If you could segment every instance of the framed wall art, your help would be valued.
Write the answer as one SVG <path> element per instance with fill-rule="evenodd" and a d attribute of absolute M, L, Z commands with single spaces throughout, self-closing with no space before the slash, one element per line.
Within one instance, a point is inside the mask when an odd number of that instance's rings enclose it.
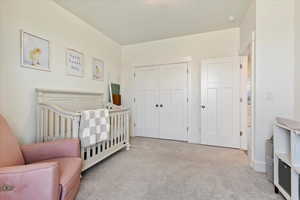
<path fill-rule="evenodd" d="M 21 30 L 21 66 L 24 67 L 29 68 L 46 71 L 51 71 L 50 68 L 50 43 L 49 41 L 45 39 L 27 32 Z"/>
<path fill-rule="evenodd" d="M 83 53 L 80 52 L 73 49 L 67 49 L 66 52 L 66 58 L 67 74 L 70 75 L 79 77 L 83 77 L 84 75 L 84 57 Z"/>
<path fill-rule="evenodd" d="M 102 60 L 95 58 L 93 58 L 92 63 L 92 64 L 93 80 L 104 81 L 104 62 Z"/>

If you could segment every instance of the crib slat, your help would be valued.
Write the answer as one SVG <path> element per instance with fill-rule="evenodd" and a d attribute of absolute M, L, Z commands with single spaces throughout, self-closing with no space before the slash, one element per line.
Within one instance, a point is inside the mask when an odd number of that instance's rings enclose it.
<path fill-rule="evenodd" d="M 122 112 L 122 135 L 123 139 L 122 140 L 124 145 L 125 139 L 125 121 L 126 121 L 125 117 L 126 117 L 124 112 Z"/>
<path fill-rule="evenodd" d="M 116 146 L 117 144 L 117 127 L 116 129 L 117 123 L 117 116 L 115 113 L 113 117 L 114 118 L 114 122 L 113 127 L 114 125 L 114 131 L 113 129 L 114 133 L 114 138 Z"/>
<path fill-rule="evenodd" d="M 52 137 L 54 136 L 54 129 L 53 131 L 54 124 L 53 117 L 54 113 L 50 110 L 49 111 L 49 117 L 48 121 L 49 125 L 49 136 Z"/>
<path fill-rule="evenodd" d="M 129 145 L 130 133 L 129 130 L 129 112 L 126 111 L 126 126 L 125 131 L 126 129 L 126 140 L 127 146 L 128 144 Z M 128 150 L 129 148 L 129 146 L 128 145 L 127 147 Z"/>
<path fill-rule="evenodd" d="M 123 132 L 124 142 L 126 142 L 126 131 L 125 133 L 126 129 L 126 114 L 127 113 L 123 112 Z"/>
<path fill-rule="evenodd" d="M 121 126 L 121 116 L 119 112 L 118 114 L 118 124 L 117 128 L 118 132 L 118 137 L 119 145 L 121 145 L 121 130 L 120 132 Z"/>
<path fill-rule="evenodd" d="M 112 147 L 113 145 L 113 140 L 111 128 L 112 128 L 112 120 L 110 115 L 109 118 L 109 122 L 110 126 L 109 133 L 109 138 L 111 142 Z"/>
<path fill-rule="evenodd" d="M 126 113 L 122 112 L 122 125 L 121 129 L 122 133 L 122 142 L 124 145 L 125 137 L 125 114 Z"/>
<path fill-rule="evenodd" d="M 79 138 L 79 121 L 80 119 L 76 117 L 76 119 L 75 117 L 72 121 L 72 137 L 75 138 Z"/>
<path fill-rule="evenodd" d="M 37 116 L 37 122 L 36 126 L 37 124 L 37 128 L 36 131 L 37 129 L 36 142 L 42 142 L 42 139 L 40 129 L 41 124 L 40 121 L 41 117 L 40 116 L 40 106 L 38 106 L 37 109 L 37 114 L 36 112 Z"/>
<path fill-rule="evenodd" d="M 40 121 L 39 119 L 40 123 L 40 127 L 39 125 L 40 131 L 39 129 L 40 133 L 40 137 L 41 136 L 43 137 L 41 138 L 43 142 L 46 142 L 47 141 L 47 137 L 44 132 L 44 109 L 42 106 L 40 109 L 40 115 L 39 113 L 40 117 Z"/>
<path fill-rule="evenodd" d="M 102 144 L 98 143 L 97 146 L 97 152 L 94 153 L 96 154 L 97 153 L 98 156 L 100 153 L 100 145 Z"/>
<path fill-rule="evenodd" d="M 109 134 L 110 145 L 113 147 L 114 146 L 113 141 L 112 132 L 111 131 L 112 123 L 111 125 L 112 120 L 110 115 L 109 117 L 109 121 L 110 125 Z"/>
<path fill-rule="evenodd" d="M 110 129 L 111 137 L 112 137 L 114 146 L 116 145 L 115 132 L 115 117 L 113 114 L 111 117 L 111 131 Z"/>
<path fill-rule="evenodd" d="M 61 129 L 60 134 L 61 137 L 64 138 L 66 137 L 66 119 L 63 117 L 61 117 L 60 122 Z"/>
<path fill-rule="evenodd" d="M 66 123 L 67 127 L 66 128 L 66 134 L 67 138 L 71 138 L 71 134 L 72 136 L 71 132 L 72 126 L 71 128 L 72 122 L 70 118 L 67 118 Z"/>
<path fill-rule="evenodd" d="M 124 144 L 122 142 L 122 112 L 120 112 L 119 115 L 119 135 L 120 145 Z"/>
<path fill-rule="evenodd" d="M 88 161 L 90 158 L 90 152 L 91 148 L 89 147 L 86 148 L 87 153 L 86 157 Z"/>
<path fill-rule="evenodd" d="M 123 144 L 123 130 L 122 132 L 123 124 L 123 113 L 121 112 L 119 113 L 120 123 L 119 128 L 120 136 L 120 140 L 121 142 L 119 143 Z"/>
<path fill-rule="evenodd" d="M 108 147 L 108 142 L 107 141 L 103 141 L 104 145 L 104 150 L 107 151 Z"/>
<path fill-rule="evenodd" d="M 44 135 L 46 135 L 48 139 L 49 135 L 48 128 L 49 123 L 48 125 L 48 109 L 45 109 L 43 114 L 44 114 L 43 120 L 44 122 L 44 128 L 43 132 L 44 130 Z"/>
<path fill-rule="evenodd" d="M 81 148 L 81 157 L 83 161 L 84 159 L 84 155 L 85 153 L 84 148 Z"/>
<path fill-rule="evenodd" d="M 118 138 L 118 116 L 116 113 L 115 118 L 115 138 L 117 146 L 118 146 L 119 143 Z"/>
<path fill-rule="evenodd" d="M 95 156 L 96 150 L 96 145 L 93 145 L 91 149 L 92 149 L 91 155 L 89 156 L 94 157 Z"/>
<path fill-rule="evenodd" d="M 121 130 L 121 121 L 122 123 L 121 118 L 121 113 L 118 113 L 118 131 L 119 143 L 121 146 L 121 133 L 122 135 Z"/>
<path fill-rule="evenodd" d="M 55 137 L 59 137 L 60 135 L 60 117 L 58 113 L 55 113 L 54 119 L 55 117 L 54 122 L 55 126 L 54 124 L 55 127 L 54 128 L 55 134 L 54 132 Z"/>
<path fill-rule="evenodd" d="M 100 149 L 99 148 L 99 153 L 100 151 L 102 155 L 103 149 L 103 143 L 102 141 L 99 145 Z"/>
<path fill-rule="evenodd" d="M 123 129 L 124 135 L 124 141 L 126 141 L 126 114 L 124 111 L 124 125 Z"/>
<path fill-rule="evenodd" d="M 114 146 L 116 146 L 115 131 L 115 120 L 116 122 L 114 115 L 112 115 L 111 118 L 112 122 L 111 120 L 111 128 L 110 133 L 111 131 L 111 137 L 113 138 L 113 142 Z"/>
<path fill-rule="evenodd" d="M 109 117 L 110 121 L 110 125 L 109 136 L 112 143 L 112 146 L 114 146 L 113 138 L 113 134 L 112 130 L 113 124 L 112 126 L 113 120 L 111 114 Z"/>

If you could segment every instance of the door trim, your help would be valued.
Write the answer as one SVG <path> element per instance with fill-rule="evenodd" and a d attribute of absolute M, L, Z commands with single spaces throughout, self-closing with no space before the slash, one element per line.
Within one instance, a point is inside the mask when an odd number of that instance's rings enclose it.
<path fill-rule="evenodd" d="M 240 149 L 243 150 L 248 150 L 248 103 L 247 87 L 248 77 L 248 56 L 241 56 L 240 83 L 240 97 L 242 100 L 240 103 L 240 130 L 243 135 L 240 136 L 241 143 L 240 144 Z"/>
<path fill-rule="evenodd" d="M 192 62 L 192 57 L 182 57 L 180 58 L 164 59 L 157 60 L 155 61 L 151 61 L 144 63 L 138 63 L 138 62 L 132 65 L 134 70 L 133 70 L 134 72 L 136 68 L 143 67 L 148 67 L 160 65 L 178 64 L 183 63 L 188 63 Z"/>
<path fill-rule="evenodd" d="M 192 137 L 191 137 L 193 129 L 192 118 L 192 101 L 193 103 L 192 94 L 191 82 L 192 66 L 192 58 L 190 57 L 183 57 L 181 58 L 174 58 L 167 61 L 167 60 L 163 61 L 163 60 L 156 62 L 151 62 L 142 64 L 135 64 L 131 66 L 133 66 L 132 77 L 133 88 L 136 88 L 135 87 L 135 75 L 136 71 L 140 68 L 144 68 L 160 66 L 168 65 L 173 64 L 179 64 L 183 63 L 187 64 L 187 70 L 188 68 L 187 77 L 187 96 L 188 100 L 187 105 L 187 129 L 188 127 L 187 134 L 187 142 L 190 143 L 196 143 L 199 141 L 193 141 Z M 135 89 L 134 89 L 133 93 L 133 97 L 131 98 L 132 104 L 132 118 L 131 122 L 132 132 L 132 136 L 136 136 L 135 129 L 135 111 L 136 113 L 135 107 L 135 103 L 136 93 Z"/>
<path fill-rule="evenodd" d="M 240 52 L 240 56 L 247 56 L 251 53 L 251 78 L 252 82 L 251 86 L 252 94 L 251 99 L 252 97 L 252 106 L 251 111 L 252 115 L 251 132 L 251 142 L 250 146 L 251 150 L 251 154 L 248 154 L 250 162 L 251 163 L 255 163 L 251 166 L 256 169 L 255 152 L 255 147 L 256 119 L 256 111 L 255 113 L 256 107 L 256 33 L 254 30 L 251 34 L 251 38 L 245 46 Z M 260 165 L 258 168 L 260 169 Z"/>

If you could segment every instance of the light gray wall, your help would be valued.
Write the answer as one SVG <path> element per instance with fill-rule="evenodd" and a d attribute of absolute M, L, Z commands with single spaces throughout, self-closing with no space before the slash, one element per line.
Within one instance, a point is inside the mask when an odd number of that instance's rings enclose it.
<path fill-rule="evenodd" d="M 1 80 L 0 95 L 1 112 L 7 118 L 14 132 L 19 138 L 21 142 L 30 143 L 34 141 L 36 133 L 35 122 L 36 105 L 35 100 L 35 88 L 64 89 L 72 89 L 88 91 L 103 92 L 107 92 L 107 77 L 112 80 L 118 82 L 120 78 L 121 56 L 121 46 L 104 35 L 74 15 L 57 5 L 54 1 L 44 0 L 5 0 L 1 2 L 1 46 L 6 48 L 1 50 L 1 55 L 0 64 L 1 68 L 0 79 Z M 20 67 L 20 29 L 41 36 L 51 41 L 51 72 L 46 72 Z M 66 75 L 65 59 L 65 52 L 66 48 L 72 48 L 84 53 L 85 59 L 85 74 L 84 78 L 72 77 Z M 106 80 L 103 82 L 92 80 L 92 57 L 103 59 L 105 63 L 106 71 Z"/>
<path fill-rule="evenodd" d="M 1 61 L 3 58 L 4 53 L 3 53 L 5 49 L 4 50 L 4 45 L 0 45 L 0 109 L 0 113 L 4 113 L 5 112 L 5 108 L 4 104 L 5 94 L 6 94 L 4 90 L 5 90 L 6 76 L 2 77 L 1 74 L 3 74 L 5 73 L 4 68 L 4 66 L 2 62 Z M 4 6 L 0 6 L 0 35 L 2 36 L 4 33 L 4 25 L 3 18 L 4 20 L 3 12 L 4 14 L 3 7 Z M 3 44 L 4 42 L 4 38 L 2 37 L 0 37 L 0 44 Z"/>
<path fill-rule="evenodd" d="M 300 1 L 298 0 L 296 0 L 295 3 L 295 44 L 296 44 L 295 47 L 296 62 L 295 67 L 295 94 L 296 98 L 295 99 L 295 105 L 296 109 L 295 110 L 295 114 L 297 119 L 300 120 Z"/>
<path fill-rule="evenodd" d="M 252 38 L 252 32 L 255 31 L 256 27 L 256 0 L 252 0 L 250 6 L 244 16 L 241 22 L 240 27 L 240 48 L 242 53 L 244 53 L 244 51 L 247 47 Z"/>
<path fill-rule="evenodd" d="M 294 47 L 294 0 L 281 0 L 277 1 L 271 0 L 256 1 L 256 87 L 256 96 L 255 100 L 256 104 L 255 111 L 256 120 L 255 135 L 255 164 L 256 168 L 263 171 L 265 166 L 265 140 L 272 135 L 272 125 L 274 122 L 276 116 L 280 116 L 294 118 L 294 62 L 295 58 Z"/>

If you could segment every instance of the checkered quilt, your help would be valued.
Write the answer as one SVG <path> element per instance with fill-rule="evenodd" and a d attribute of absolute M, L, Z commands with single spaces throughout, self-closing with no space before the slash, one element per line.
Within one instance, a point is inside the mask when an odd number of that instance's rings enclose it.
<path fill-rule="evenodd" d="M 81 113 L 80 128 L 80 138 L 82 147 L 88 147 L 109 139 L 109 132 L 110 126 L 109 115 L 109 111 L 106 109 L 101 109 L 97 110 L 90 110 L 84 111 Z"/>

